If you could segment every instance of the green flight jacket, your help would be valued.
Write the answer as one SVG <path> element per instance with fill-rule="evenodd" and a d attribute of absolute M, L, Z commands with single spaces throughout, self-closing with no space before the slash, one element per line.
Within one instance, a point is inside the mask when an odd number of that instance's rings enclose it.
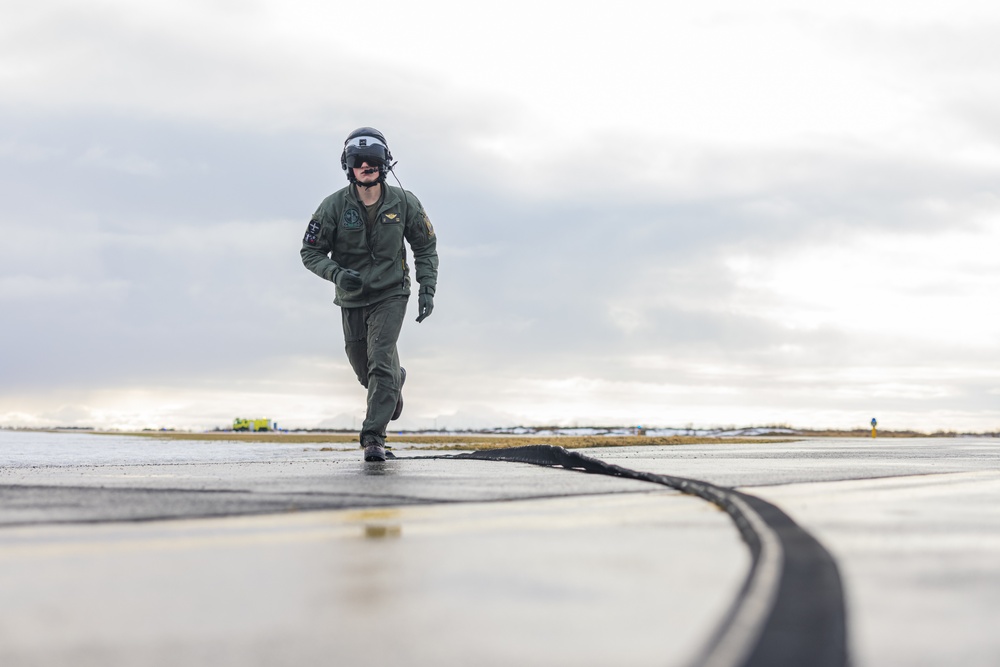
<path fill-rule="evenodd" d="M 308 269 L 327 280 L 334 281 L 342 270 L 351 269 L 360 273 L 363 284 L 359 291 L 347 292 L 337 285 L 335 304 L 349 308 L 367 306 L 393 296 L 410 295 L 410 282 L 404 238 L 413 252 L 416 279 L 425 293 L 435 294 L 438 267 L 435 232 L 420 202 L 412 193 L 383 183 L 384 196 L 373 225 L 368 226 L 364 207 L 353 184 L 329 196 L 322 202 L 309 223 L 300 252 L 303 263 Z"/>

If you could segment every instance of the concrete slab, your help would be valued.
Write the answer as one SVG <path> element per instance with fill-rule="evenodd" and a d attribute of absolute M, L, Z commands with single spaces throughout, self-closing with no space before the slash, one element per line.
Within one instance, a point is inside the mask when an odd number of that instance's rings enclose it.
<path fill-rule="evenodd" d="M 1000 665 L 1000 524 L 1000 438 L 923 438 L 911 439 L 814 440 L 799 443 L 678 447 L 660 450 L 589 450 L 587 454 L 628 467 L 707 480 L 737 488 L 777 504 L 823 543 L 835 557 L 843 577 L 848 606 L 849 638 L 852 644 L 852 663 L 857 667 L 893 666 L 972 665 L 983 667 Z"/>
<path fill-rule="evenodd" d="M 683 665 L 702 647 L 737 594 L 749 566 L 749 555 L 727 515 L 709 504 L 653 484 L 520 464 L 417 458 L 365 465 L 357 450 L 323 452 L 314 447 L 205 442 L 168 442 L 82 435 L 0 434 L 0 524 L 0 598 L 0 665 L 267 665 L 284 664 L 535 665 Z M 240 515 L 278 511 L 282 514 L 190 519 L 211 514 Z M 322 507 L 356 507 L 364 509 L 301 512 Z"/>
<path fill-rule="evenodd" d="M 479 461 L 410 460 L 366 467 L 354 448 L 324 452 L 317 446 L 143 440 L 0 432 L 0 525 L 0 600 L 0 663 L 7 664 L 259 664 L 328 661 L 431 663 L 540 664 L 682 664 L 709 635 L 742 581 L 748 556 L 727 518 L 709 505 L 648 484 L 525 465 Z M 697 479 L 744 490 L 778 505 L 822 541 L 836 557 L 845 581 L 854 665 L 1000 664 L 995 628 L 1000 625 L 1000 439 L 820 440 L 802 442 L 589 450 L 587 454 L 634 469 Z M 159 522 L 49 525 L 52 521 L 97 521 L 273 512 L 284 514 Z M 365 507 L 304 513 L 290 510 Z"/>
<path fill-rule="evenodd" d="M 1000 470 L 743 489 L 781 506 L 828 547 L 838 561 L 846 589 L 855 665 L 859 667 L 892 665 L 921 666 L 955 665 L 991 667 L 1000 663 L 1000 519 Z"/>
<path fill-rule="evenodd" d="M 644 471 L 694 478 L 729 487 L 742 487 L 842 480 L 997 469 L 1000 465 L 1000 439 L 992 438 L 855 438 L 830 438 L 781 443 L 688 445 L 671 447 L 599 448 L 585 450 L 587 454 L 609 462 Z"/>
<path fill-rule="evenodd" d="M 704 502 L 668 491 L 490 503 L 435 505 L 204 520 L 6 528 L 0 531 L 0 665 L 239 665 L 330 664 L 373 665 L 682 665 L 699 650 L 732 600 L 748 568 L 748 555 L 726 516 Z M 496 474 L 515 466 L 496 465 Z"/>
<path fill-rule="evenodd" d="M 212 441 L 172 441 L 80 434 L 48 434 L 0 432 L 0 525 L 49 522 L 156 519 L 432 503 L 487 501 L 662 490 L 659 486 L 645 482 L 590 475 L 568 475 L 565 471 L 531 466 L 499 466 L 494 462 L 472 461 L 443 462 L 425 458 L 433 452 L 406 452 L 408 459 L 375 464 L 363 463 L 360 450 L 323 451 L 318 446 Z"/>

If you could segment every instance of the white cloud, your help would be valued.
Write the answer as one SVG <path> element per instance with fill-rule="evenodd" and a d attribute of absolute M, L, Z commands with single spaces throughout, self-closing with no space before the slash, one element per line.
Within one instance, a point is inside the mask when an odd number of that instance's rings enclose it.
<path fill-rule="evenodd" d="M 508 3 L 501 8 L 448 2 L 380 4 L 375 27 L 352 5 L 321 2 L 44 2 L 8 8 L 0 33 L 0 224 L 0 297 L 7 307 L 0 344 L 21 354 L 0 358 L 0 420 L 92 419 L 118 425 L 216 425 L 248 411 L 307 426 L 358 414 L 359 390 L 344 361 L 329 287 L 303 270 L 295 253 L 307 218 L 321 198 L 344 182 L 336 160 L 344 132 L 371 123 L 387 131 L 405 186 L 421 195 L 441 236 L 442 275 L 434 319 L 405 329 L 400 349 L 413 372 L 405 424 L 492 420 L 719 424 L 772 421 L 814 425 L 851 425 L 874 409 L 896 424 L 994 428 L 997 376 L 979 371 L 998 355 L 999 326 L 990 306 L 997 288 L 998 79 L 1000 10 L 981 2 L 849 3 L 806 7 L 796 2 L 712 2 L 673 7 L 644 2 Z"/>
<path fill-rule="evenodd" d="M 18 300 L 42 303 L 53 300 L 82 298 L 105 300 L 120 300 L 128 291 L 128 283 L 123 280 L 99 281 L 87 284 L 69 276 L 40 277 L 25 275 L 11 275 L 9 276 L 0 276 L 0 303 Z"/>
<path fill-rule="evenodd" d="M 159 166 L 152 160 L 136 155 L 117 155 L 104 146 L 93 146 L 77 159 L 79 163 L 86 166 L 94 166 L 121 171 L 128 174 L 149 176 L 158 174 L 160 170 Z"/>
<path fill-rule="evenodd" d="M 967 345 L 989 350 L 1000 340 L 1000 318 L 990 305 L 1000 289 L 1000 279 L 995 252 L 1000 245 L 1000 210 L 992 222 L 974 230 L 960 230 L 919 236 L 885 232 L 863 233 L 817 245 L 799 247 L 761 257 L 734 256 L 727 263 L 736 276 L 739 293 L 733 306 L 737 311 L 766 318 L 791 329 L 812 329 L 827 326 L 855 334 L 876 334 L 940 345 Z"/>

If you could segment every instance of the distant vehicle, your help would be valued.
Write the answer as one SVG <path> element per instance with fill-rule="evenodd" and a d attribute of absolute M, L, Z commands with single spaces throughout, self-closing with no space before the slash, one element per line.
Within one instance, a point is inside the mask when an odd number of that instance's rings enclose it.
<path fill-rule="evenodd" d="M 268 418 L 258 419 L 251 419 L 235 418 L 233 424 L 232 431 L 248 431 L 252 432 L 267 431 L 277 430 L 277 424 L 273 424 Z"/>

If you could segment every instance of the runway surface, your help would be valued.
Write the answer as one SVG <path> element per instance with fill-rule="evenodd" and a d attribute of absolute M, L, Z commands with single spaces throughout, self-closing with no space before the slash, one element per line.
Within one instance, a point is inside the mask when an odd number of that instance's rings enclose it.
<path fill-rule="evenodd" d="M 431 459 L 426 451 L 398 451 L 408 459 L 366 466 L 357 451 L 321 451 L 319 446 L 149 440 L 140 438 L 0 431 L 0 665 L 269 664 L 449 664 L 684 665 L 698 660 L 744 586 L 753 558 L 730 517 L 706 501 L 647 482 L 507 462 Z M 587 450 L 587 455 L 634 470 L 688 478 L 737 489 L 779 507 L 832 554 L 843 579 L 852 665 L 1000 665 L 1000 468 L 1000 443 L 992 439 L 880 439 Z"/>

